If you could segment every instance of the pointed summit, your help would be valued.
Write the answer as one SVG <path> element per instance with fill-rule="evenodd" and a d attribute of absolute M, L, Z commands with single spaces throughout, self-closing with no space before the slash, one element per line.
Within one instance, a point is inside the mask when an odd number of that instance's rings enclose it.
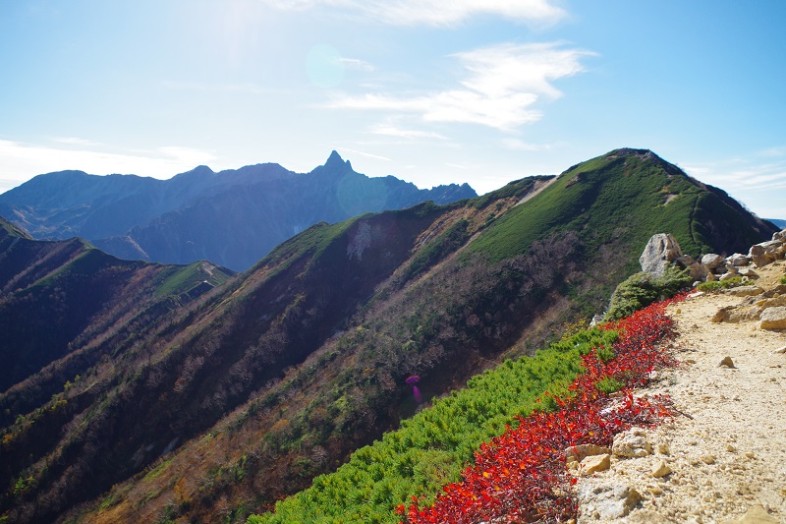
<path fill-rule="evenodd" d="M 340 154 L 335 150 L 333 150 L 324 165 L 324 167 L 331 170 L 338 169 L 345 167 L 351 169 L 351 163 L 348 161 L 344 161 Z"/>

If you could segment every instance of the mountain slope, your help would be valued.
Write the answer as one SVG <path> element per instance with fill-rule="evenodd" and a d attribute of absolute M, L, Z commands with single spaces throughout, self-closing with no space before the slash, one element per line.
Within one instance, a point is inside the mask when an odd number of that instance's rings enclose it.
<path fill-rule="evenodd" d="M 334 151 L 325 164 L 306 174 L 293 173 L 276 164 L 261 164 L 215 173 L 204 165 L 165 181 L 133 176 L 117 175 L 101 177 L 70 171 L 42 175 L 0 196 L 0 216 L 6 216 L 37 238 L 58 239 L 79 236 L 87 239 L 106 252 L 122 258 L 170 263 L 188 263 L 204 259 L 238 270 L 247 269 L 278 244 L 319 221 L 337 222 L 362 213 L 404 208 L 429 200 L 442 204 L 477 196 L 469 186 L 449 185 L 423 191 L 394 177 L 370 178 L 358 173 Z"/>
<path fill-rule="evenodd" d="M 102 332 L 118 321 L 118 313 L 113 314 L 109 308 L 121 310 L 132 309 L 135 305 L 162 306 L 157 302 L 170 302 L 172 307 L 227 279 L 227 272 L 206 263 L 200 263 L 191 268 L 152 266 L 146 263 L 121 261 L 103 253 L 79 239 L 45 242 L 32 240 L 6 221 L 0 218 L 0 323 L 4 335 L 0 344 L 0 356 L 5 364 L 0 381 L 0 391 L 38 372 L 49 363 L 62 357 L 70 351 L 74 342 Z M 196 287 L 203 281 L 208 284 L 201 290 Z"/>
<path fill-rule="evenodd" d="M 354 449 L 380 436 L 416 410 L 403 379 L 417 373 L 427 400 L 465 383 L 470 376 L 507 356 L 526 354 L 569 322 L 603 311 L 612 288 L 635 268 L 638 256 L 649 235 L 672 229 L 685 250 L 739 250 L 746 246 L 712 234 L 727 227 L 757 241 L 770 236 L 773 227 L 756 219 L 718 191 L 703 186 L 648 151 L 618 150 L 568 170 L 559 177 L 536 177 L 514 182 L 491 195 L 442 207 L 426 203 L 407 210 L 368 215 L 333 225 L 317 224 L 280 246 L 246 273 L 174 312 L 160 316 L 127 340 L 115 340 L 101 350 L 123 356 L 110 366 L 85 366 L 78 381 L 28 411 L 11 411 L 22 418 L 4 429 L 4 452 L 18 459 L 4 474 L 8 487 L 0 509 L 19 521 L 46 521 L 72 507 L 69 517 L 88 522 L 151 521 L 179 516 L 199 521 L 232 520 L 269 507 L 273 501 L 306 486 L 314 475 L 335 468 Z M 28 435 L 45 433 L 57 435 L 42 445 Z M 18 385 L 18 395 L 28 394 L 25 385 Z M 13 490 L 21 478 L 24 489 Z"/>

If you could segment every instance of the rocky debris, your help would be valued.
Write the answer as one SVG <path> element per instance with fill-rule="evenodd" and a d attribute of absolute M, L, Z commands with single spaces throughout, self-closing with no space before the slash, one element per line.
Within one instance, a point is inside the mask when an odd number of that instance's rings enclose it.
<path fill-rule="evenodd" d="M 757 286 L 753 285 L 746 285 L 728 289 L 728 293 L 734 296 L 741 297 L 756 296 L 760 295 L 764 293 L 763 289 Z"/>
<path fill-rule="evenodd" d="M 711 321 L 716 323 L 723 322 L 735 323 L 759 320 L 762 309 L 755 306 L 725 306 L 717 311 L 711 319 Z"/>
<path fill-rule="evenodd" d="M 759 326 L 763 329 L 775 330 L 786 329 L 786 307 L 781 306 L 779 307 L 771 307 L 766 309 L 761 313 L 760 318 L 761 322 Z"/>
<path fill-rule="evenodd" d="M 708 270 L 713 271 L 725 264 L 725 259 L 721 255 L 713 253 L 703 255 L 700 259 L 700 263 L 705 266 Z"/>
<path fill-rule="evenodd" d="M 595 473 L 608 470 L 610 467 L 610 454 L 606 453 L 601 455 L 594 455 L 588 456 L 581 461 L 579 469 L 580 475 L 585 476 L 591 475 Z"/>
<path fill-rule="evenodd" d="M 786 294 L 777 296 L 757 299 L 754 303 L 755 306 L 763 310 L 768 308 L 782 306 L 786 306 Z M 766 293 L 761 296 L 763 296 L 767 293 Z"/>
<path fill-rule="evenodd" d="M 665 233 L 659 233 L 652 236 L 649 240 L 639 260 L 642 271 L 659 277 L 663 275 L 666 270 L 671 264 L 682 256 L 682 251 L 676 239 L 673 235 Z"/>
<path fill-rule="evenodd" d="M 736 253 L 727 258 L 727 264 L 733 267 L 737 267 L 746 266 L 750 263 L 750 259 L 745 255 L 738 253 Z"/>
<path fill-rule="evenodd" d="M 763 506 L 757 504 L 749 508 L 747 512 L 739 519 L 727 521 L 727 524 L 778 524 L 778 520 L 769 515 Z"/>
<path fill-rule="evenodd" d="M 741 267 L 736 270 L 740 276 L 746 277 L 751 280 L 755 280 L 759 278 L 759 274 L 754 271 L 751 267 L 747 266 L 745 267 Z"/>
<path fill-rule="evenodd" d="M 634 507 L 641 501 L 642 497 L 638 491 L 630 486 L 614 482 L 606 482 L 602 483 L 580 484 L 578 491 L 578 499 L 582 514 L 586 514 L 598 519 L 608 520 L 623 517 L 629 514 Z"/>
<path fill-rule="evenodd" d="M 632 428 L 618 434 L 614 438 L 612 448 L 612 452 L 614 456 L 623 458 L 642 457 L 651 455 L 653 450 L 652 445 L 649 441 L 645 430 L 641 428 Z"/>
<path fill-rule="evenodd" d="M 735 369 L 735 366 L 730 356 L 725 356 L 722 360 L 719 365 L 719 367 L 725 367 L 733 369 Z"/>
<path fill-rule="evenodd" d="M 611 450 L 607 447 L 594 444 L 579 444 L 565 449 L 566 462 L 582 462 L 587 456 L 600 455 L 611 453 Z"/>
<path fill-rule="evenodd" d="M 651 474 L 654 478 L 662 478 L 667 476 L 671 474 L 672 470 L 662 459 L 652 469 Z"/>
<path fill-rule="evenodd" d="M 754 280 L 760 277 L 753 267 L 760 268 L 779 260 L 786 258 L 786 229 L 774 234 L 772 240 L 750 246 L 748 254 L 735 253 L 727 257 L 714 253 L 704 254 L 695 259 L 689 255 L 683 254 L 677 241 L 671 234 L 661 233 L 651 236 L 639 260 L 642 270 L 656 276 L 662 276 L 667 268 L 673 265 L 689 272 L 695 282 L 705 281 L 726 280 L 736 277 L 743 277 L 743 280 Z"/>

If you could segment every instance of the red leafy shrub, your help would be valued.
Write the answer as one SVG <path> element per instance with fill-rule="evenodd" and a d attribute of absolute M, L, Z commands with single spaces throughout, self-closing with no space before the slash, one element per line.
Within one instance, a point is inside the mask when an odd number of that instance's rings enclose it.
<path fill-rule="evenodd" d="M 607 353 L 609 348 L 599 348 L 584 357 L 585 372 L 571 384 L 569 398 L 557 400 L 558 410 L 553 412 L 539 412 L 525 418 L 519 418 L 517 427 L 508 429 L 504 434 L 481 446 L 475 456 L 475 464 L 464 469 L 462 482 L 447 485 L 432 505 L 420 508 L 418 499 L 414 499 L 409 507 L 399 506 L 397 510 L 407 524 L 493 522 L 498 523 L 564 522 L 578 514 L 578 505 L 570 490 L 576 480 L 566 471 L 564 450 L 573 445 L 591 443 L 609 446 L 615 434 L 634 425 L 651 425 L 671 414 L 668 399 L 663 397 L 634 398 L 631 387 L 643 385 L 654 368 L 674 364 L 673 360 L 658 346 L 674 335 L 672 320 L 665 314 L 666 305 L 677 299 L 652 305 L 605 327 L 619 331 L 620 337 L 613 346 L 614 358 L 598 358 L 599 349 Z M 610 378 L 622 384 L 623 390 L 612 397 L 603 393 L 596 387 L 599 381 Z"/>

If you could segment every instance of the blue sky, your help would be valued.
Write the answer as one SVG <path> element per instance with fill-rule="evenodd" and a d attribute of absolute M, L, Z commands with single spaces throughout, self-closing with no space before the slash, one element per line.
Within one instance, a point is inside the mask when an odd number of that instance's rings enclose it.
<path fill-rule="evenodd" d="M 204 163 L 217 170 L 272 160 L 301 173 L 323 163 L 334 148 L 367 176 L 395 175 L 423 187 L 466 181 L 482 193 L 527 175 L 559 173 L 573 164 L 619 147 L 649 148 L 702 181 L 721 187 L 762 217 L 786 218 L 786 33 L 786 2 L 779 0 L 736 1 L 728 0 L 605 0 L 601 2 L 542 0 L 126 0 L 0 0 L 0 193 L 40 173 L 75 168 L 96 174 L 119 172 L 166 178 Z"/>

